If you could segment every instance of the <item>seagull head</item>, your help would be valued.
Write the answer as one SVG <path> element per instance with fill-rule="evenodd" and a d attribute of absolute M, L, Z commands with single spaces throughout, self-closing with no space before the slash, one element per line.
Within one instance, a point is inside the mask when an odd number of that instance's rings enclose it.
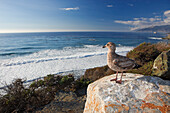
<path fill-rule="evenodd" d="M 109 42 L 104 46 L 103 47 L 103 48 L 107 48 L 106 47 L 110 50 L 115 52 L 116 48 L 116 45 L 114 43 L 110 42 Z"/>

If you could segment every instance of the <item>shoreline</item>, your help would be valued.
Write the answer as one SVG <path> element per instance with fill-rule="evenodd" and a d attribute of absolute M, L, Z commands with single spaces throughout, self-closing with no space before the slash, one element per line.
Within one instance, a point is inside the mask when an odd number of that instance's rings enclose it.
<path fill-rule="evenodd" d="M 74 70 L 62 72 L 57 72 L 59 73 L 50 74 L 55 76 L 58 75 L 65 76 L 70 74 L 73 75 L 74 79 L 76 80 L 80 78 L 80 77 L 84 75 L 84 74 L 87 69 L 82 69 L 78 70 Z M 27 80 L 23 83 L 26 85 L 30 85 L 32 82 L 36 81 L 41 80 L 45 77 L 48 75 L 46 75 L 44 76 L 33 79 Z M 0 90 L 4 90 L 2 89 L 6 87 L 6 86 L 2 86 L 1 88 L 0 86 Z M 7 87 L 9 85 L 11 84 L 7 84 Z M 92 68 L 87 68 L 90 69 Z"/>
<path fill-rule="evenodd" d="M 57 108 L 63 108 L 58 110 L 59 111 L 66 111 L 70 110 L 74 111 L 75 109 L 78 110 L 83 111 L 86 99 L 87 93 L 87 88 L 89 84 L 105 76 L 107 76 L 116 73 L 107 66 L 100 65 L 104 67 L 97 66 L 93 66 L 92 68 L 81 69 L 77 70 L 69 70 L 62 72 L 60 72 L 49 75 L 44 76 L 39 79 L 34 80 L 27 81 L 27 85 L 23 84 L 25 80 L 19 79 L 15 81 L 10 85 L 12 86 L 5 88 L 7 89 L 6 91 L 12 92 L 9 97 L 10 102 L 11 94 L 13 98 L 15 98 L 13 102 L 15 103 L 15 99 L 17 100 L 22 97 L 22 99 L 21 100 L 27 99 L 27 97 L 32 98 L 30 99 L 35 98 L 35 100 L 31 101 L 31 105 L 33 105 L 30 107 L 35 107 L 36 105 L 36 109 L 30 109 L 36 112 L 50 111 L 52 107 Z M 155 60 L 152 56 L 148 56 L 145 58 L 151 58 L 150 61 L 141 60 L 142 55 L 141 57 L 137 55 L 141 53 L 143 55 L 147 54 L 148 55 L 154 55 L 150 53 L 147 49 L 149 48 L 149 50 L 154 50 L 154 47 L 157 51 L 161 51 L 154 56 L 158 57 L 162 51 L 168 50 L 170 46 L 165 45 L 165 43 L 159 43 L 151 45 L 152 44 L 146 43 L 144 42 L 135 48 L 131 51 L 127 53 L 127 57 L 132 58 L 132 59 L 137 57 L 138 58 L 137 62 L 142 66 L 137 69 L 131 70 L 130 74 L 131 73 L 136 73 L 144 75 L 148 75 L 152 76 L 151 69 L 153 65 L 151 62 L 154 62 L 151 60 Z M 41 104 L 32 104 L 36 101 L 37 103 L 36 96 L 29 97 L 33 94 L 35 94 L 40 98 L 39 102 L 37 102 Z M 156 47 L 160 46 L 158 47 L 164 47 L 165 50 L 163 50 L 159 48 Z M 70 107 L 74 102 L 75 108 Z M 1 99 L 6 99 L 5 96 Z M 24 108 L 25 110 L 29 110 L 25 107 Z M 152 53 L 155 53 L 155 51 L 151 51 Z M 90 60 L 87 57 L 86 60 Z M 79 80 L 77 77 L 81 77 Z M 145 48 L 144 50 L 140 48 Z M 80 75 L 85 75 L 83 77 Z M 29 105 L 30 103 L 25 103 Z M 26 95 L 26 97 L 24 96 L 21 95 Z M 19 91 L 17 90 L 19 87 Z M 44 105 L 44 101 L 46 102 Z M 106 58 L 106 56 L 103 57 Z M 73 75 L 68 75 L 71 74 Z M 31 83 L 30 85 L 28 84 Z"/>
<path fill-rule="evenodd" d="M 39 55 L 37 60 L 36 55 L 42 54 L 38 53 L 29 56 L 13 58 L 14 59 L 1 60 L 0 67 L 1 74 L 0 75 L 0 82 L 10 84 L 14 79 L 18 78 L 25 79 L 29 79 L 26 81 L 32 81 L 43 77 L 50 74 L 56 74 L 71 73 L 75 73 L 75 78 L 78 78 L 85 73 L 82 70 L 90 69 L 91 68 L 103 66 L 107 64 L 106 55 L 105 53 L 107 53 L 107 49 L 103 49 L 102 47 L 98 46 L 89 46 L 89 47 L 82 50 L 79 49 L 80 53 L 75 50 L 74 51 L 75 53 L 71 56 L 73 57 L 69 57 L 69 55 L 65 56 L 58 56 L 54 53 L 58 51 L 50 51 L 53 56 L 51 57 L 46 56 L 41 58 Z M 133 47 L 118 47 L 117 52 L 117 53 L 122 55 L 126 55 L 127 52 L 133 49 Z M 61 57 L 61 59 L 56 59 L 56 57 Z M 3 87 L 5 85 L 0 85 L 1 88 L 1 86 Z M 55 59 L 53 60 L 47 60 L 49 59 Z M 92 50 L 87 50 L 90 49 Z M 57 53 L 58 54 L 61 52 Z M 68 58 L 63 58 L 66 57 Z"/>

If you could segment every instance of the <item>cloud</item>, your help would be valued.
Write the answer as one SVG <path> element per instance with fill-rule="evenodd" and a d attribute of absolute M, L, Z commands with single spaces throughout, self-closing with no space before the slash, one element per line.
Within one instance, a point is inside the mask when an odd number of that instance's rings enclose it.
<path fill-rule="evenodd" d="M 168 24 L 169 22 L 170 24 L 170 10 L 168 10 L 164 12 L 164 16 L 165 16 L 164 22 Z"/>
<path fill-rule="evenodd" d="M 77 7 L 73 7 L 75 8 L 58 8 L 61 10 L 67 10 L 65 11 L 74 10 L 79 10 L 81 8 Z"/>
<path fill-rule="evenodd" d="M 113 7 L 113 5 L 107 5 L 107 7 Z"/>
<path fill-rule="evenodd" d="M 120 20 L 116 20 L 113 22 L 117 23 L 129 25 L 131 26 L 131 30 L 134 30 L 148 27 L 155 26 L 166 25 L 170 25 L 170 10 L 168 10 L 164 12 L 163 15 L 164 16 L 155 16 L 151 18 L 146 18 L 142 17 L 138 18 L 134 18 L 131 20 L 125 20 L 127 21 Z"/>
<path fill-rule="evenodd" d="M 168 10 L 164 12 L 165 17 L 166 16 L 170 16 L 170 10 Z"/>

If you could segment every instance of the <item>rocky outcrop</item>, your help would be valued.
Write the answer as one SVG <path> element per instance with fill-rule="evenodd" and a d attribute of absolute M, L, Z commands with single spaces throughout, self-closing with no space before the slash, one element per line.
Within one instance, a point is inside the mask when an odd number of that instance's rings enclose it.
<path fill-rule="evenodd" d="M 101 67 L 97 67 L 89 69 L 86 70 L 84 76 L 82 76 L 86 79 L 91 79 L 89 80 L 93 81 L 97 80 L 105 76 L 110 75 L 116 73 L 108 67 L 108 65 Z"/>
<path fill-rule="evenodd" d="M 88 86 L 87 93 L 87 98 L 85 106 L 84 113 L 114 113 L 118 112 L 125 113 L 145 113 L 143 112 L 150 113 L 165 113 L 170 112 L 170 82 L 166 80 L 162 80 L 161 78 L 149 76 L 145 76 L 137 74 L 125 73 L 126 76 L 123 76 L 123 80 L 122 84 L 115 83 L 115 81 L 110 81 L 111 79 L 115 77 L 115 75 L 112 75 L 104 77 L 92 83 Z"/>
<path fill-rule="evenodd" d="M 34 113 L 82 113 L 84 108 L 86 97 L 86 95 L 82 96 L 78 96 L 73 92 L 58 92 L 56 95 L 54 100 L 43 108 L 44 109 L 38 110 Z"/>
<path fill-rule="evenodd" d="M 165 51 L 163 52 L 155 59 L 154 64 L 152 70 L 152 75 L 154 75 L 168 79 L 170 79 L 170 49 L 169 51 Z"/>

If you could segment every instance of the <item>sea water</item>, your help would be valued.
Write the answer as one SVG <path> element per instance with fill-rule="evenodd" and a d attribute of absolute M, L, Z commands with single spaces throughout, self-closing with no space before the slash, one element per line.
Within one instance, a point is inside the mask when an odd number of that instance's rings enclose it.
<path fill-rule="evenodd" d="M 157 43 L 158 41 L 165 41 L 160 38 L 165 36 L 167 34 L 138 33 L 136 32 L 57 32 L 55 33 L 18 33 L 0 34 L 0 86 L 3 86 L 3 83 L 11 83 L 11 81 L 17 78 L 20 78 L 28 80 L 32 80 L 38 78 L 43 77 L 49 74 L 75 73 L 75 77 L 79 77 L 84 74 L 85 69 L 87 69 L 107 65 L 106 56 L 107 52 L 107 48 L 101 48 L 108 42 L 114 42 L 117 47 L 116 52 L 121 55 L 125 56 L 127 52 L 131 50 L 138 45 L 143 42 Z"/>

